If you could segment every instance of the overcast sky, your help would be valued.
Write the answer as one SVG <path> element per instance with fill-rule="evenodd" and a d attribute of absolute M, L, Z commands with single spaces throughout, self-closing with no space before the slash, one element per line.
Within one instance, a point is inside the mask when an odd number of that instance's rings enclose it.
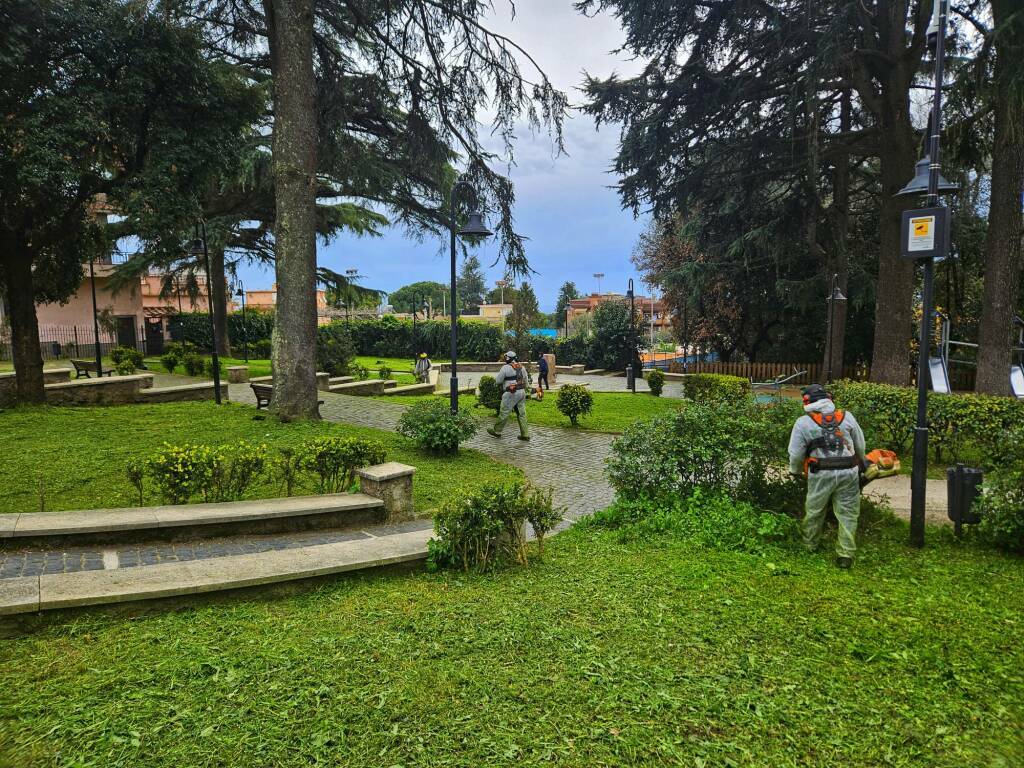
<path fill-rule="evenodd" d="M 597 290 L 594 272 L 604 272 L 601 289 L 625 292 L 628 277 L 638 277 L 629 258 L 644 223 L 621 209 L 610 169 L 617 148 L 618 130 L 606 126 L 598 133 L 589 117 L 574 114 L 565 127 L 566 156 L 556 157 L 547 135 L 532 137 L 525 130 L 518 136 L 515 167 L 510 170 L 518 200 L 515 212 L 517 230 L 530 239 L 526 247 L 530 263 L 537 272 L 532 281 L 543 311 L 553 310 L 559 287 L 566 280 L 573 280 L 582 293 Z M 545 70 L 556 87 L 568 93 L 571 103 L 580 104 L 584 70 L 599 76 L 637 71 L 636 63 L 611 53 L 624 39 L 617 21 L 606 15 L 588 19 L 572 10 L 572 0 L 517 0 L 514 21 L 507 0 L 495 0 L 496 13 L 488 25 L 524 46 Z M 365 277 L 363 285 L 388 291 L 417 280 L 448 281 L 447 256 L 440 252 L 446 243 L 415 243 L 396 228 L 380 238 L 339 237 L 327 246 L 319 245 L 319 263 L 341 273 L 352 267 Z M 477 250 L 491 285 L 504 274 L 500 264 L 490 267 L 497 254 L 497 245 L 490 242 Z M 242 274 L 247 288 L 270 287 L 274 275 L 253 268 Z"/>

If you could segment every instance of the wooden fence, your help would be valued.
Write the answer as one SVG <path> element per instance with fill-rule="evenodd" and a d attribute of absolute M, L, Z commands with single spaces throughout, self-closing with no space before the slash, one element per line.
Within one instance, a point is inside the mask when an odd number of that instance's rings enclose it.
<path fill-rule="evenodd" d="M 807 371 L 803 375 L 791 380 L 789 384 L 796 386 L 825 381 L 826 372 L 822 363 L 738 362 L 693 362 L 683 366 L 677 363 L 669 367 L 672 372 L 725 374 L 746 378 L 756 382 L 767 382 L 780 377 L 787 377 L 799 371 Z M 841 371 L 833 370 L 833 379 L 844 378 L 866 380 L 870 371 L 866 366 L 848 365 Z"/>

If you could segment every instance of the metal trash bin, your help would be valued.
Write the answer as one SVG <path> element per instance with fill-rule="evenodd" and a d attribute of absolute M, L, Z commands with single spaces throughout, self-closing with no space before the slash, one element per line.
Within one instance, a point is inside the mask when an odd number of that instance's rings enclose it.
<path fill-rule="evenodd" d="M 980 522 L 980 518 L 973 508 L 974 501 L 980 496 L 983 479 L 983 473 L 981 469 L 966 467 L 962 463 L 947 469 L 948 518 L 955 524 L 955 533 L 960 534 L 963 524 L 975 524 Z"/>
<path fill-rule="evenodd" d="M 632 364 L 627 365 L 625 370 L 626 378 L 626 387 L 635 393 L 635 374 L 634 369 Z"/>

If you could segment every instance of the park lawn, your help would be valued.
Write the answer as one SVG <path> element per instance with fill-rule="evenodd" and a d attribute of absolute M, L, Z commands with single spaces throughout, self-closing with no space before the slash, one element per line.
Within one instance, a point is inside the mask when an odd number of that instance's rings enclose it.
<path fill-rule="evenodd" d="M 475 487 L 488 480 L 520 475 L 518 470 L 472 450 L 463 450 L 455 459 L 428 455 L 394 433 L 328 422 L 306 422 L 283 424 L 247 405 L 234 403 L 190 402 L 82 408 L 28 407 L 0 412 L 0 513 L 38 512 L 41 490 L 46 510 L 67 510 L 138 505 L 138 498 L 124 476 L 126 462 L 133 457 L 145 458 L 158 451 L 165 442 L 176 444 L 194 442 L 214 445 L 235 443 L 241 440 L 265 444 L 272 448 L 297 445 L 308 438 L 325 435 L 356 436 L 379 440 L 388 447 L 388 459 L 417 466 L 414 488 L 417 510 L 432 510 L 461 488 Z M 283 487 L 273 479 L 266 479 L 252 489 L 251 498 L 275 497 L 283 494 Z M 305 475 L 295 494 L 315 493 L 313 482 Z M 145 497 L 146 504 L 161 503 L 154 493 Z"/>
<path fill-rule="evenodd" d="M 593 392 L 594 402 L 592 414 L 580 419 L 579 429 L 607 433 L 620 433 L 635 421 L 665 414 L 679 409 L 684 401 L 677 398 L 657 397 L 646 394 Z M 531 400 L 527 402 L 527 417 L 530 424 L 573 429 L 568 417 L 559 412 L 556 405 L 557 392 L 546 393 L 542 401 Z M 466 408 L 486 422 L 493 421 L 494 412 L 478 406 L 477 395 L 461 395 L 459 407 Z M 440 395 L 398 397 L 379 397 L 390 402 L 411 403 L 419 400 L 436 398 Z M 510 429 L 516 426 L 513 416 Z"/>
<path fill-rule="evenodd" d="M 867 526 L 855 570 L 837 571 L 829 555 L 770 548 L 762 555 L 696 549 L 681 540 L 633 540 L 582 525 L 550 541 L 544 563 L 488 575 L 456 573 L 381 573 L 341 578 L 287 597 L 216 597 L 183 611 L 154 609 L 133 619 L 91 613 L 48 623 L 31 635 L 0 641 L 0 765 L 135 767 L 447 766 L 463 767 L 675 765 L 786 768 L 804 766 L 962 768 L 966 766 L 1020 766 L 1024 757 L 1024 571 L 1022 560 L 954 543 L 950 534 L 930 528 L 927 549 L 907 548 L 905 524 L 877 521 Z"/>

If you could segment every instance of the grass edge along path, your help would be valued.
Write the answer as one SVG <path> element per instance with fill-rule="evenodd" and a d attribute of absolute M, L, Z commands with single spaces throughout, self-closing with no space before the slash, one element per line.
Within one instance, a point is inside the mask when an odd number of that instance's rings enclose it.
<path fill-rule="evenodd" d="M 1019 643 L 1024 613 L 1024 573 L 1020 559 L 976 549 L 936 533 L 925 550 L 908 549 L 904 524 L 878 520 L 866 525 L 858 566 L 850 573 L 835 570 L 830 554 L 809 555 L 789 547 L 767 547 L 760 555 L 702 549 L 675 539 L 641 539 L 583 524 L 552 540 L 544 563 L 488 575 L 453 573 L 370 574 L 340 579 L 286 598 L 223 600 L 190 609 L 124 618 L 92 614 L 44 627 L 31 636 L 0 641 L 0 765 L 35 766 L 311 766 L 617 766 L 621 765 L 919 767 L 1017 766 L 1024 751 L 1024 644 Z"/>
<path fill-rule="evenodd" d="M 255 410 L 252 406 L 228 402 L 218 407 L 210 401 L 160 404 L 70 408 L 39 406 L 0 411 L 0 431 L 4 448 L 0 453 L 0 513 L 39 512 L 41 494 L 46 511 L 137 506 L 139 499 L 123 474 L 128 458 L 146 458 L 160 449 L 165 441 L 175 445 L 190 442 L 218 445 L 244 440 L 274 447 L 295 447 L 304 440 L 321 435 L 356 436 L 382 441 L 388 449 L 388 460 L 415 465 L 414 492 L 417 511 L 433 509 L 460 489 L 477 487 L 487 480 L 521 476 L 518 469 L 466 448 L 456 457 L 438 457 L 420 450 L 393 432 L 326 421 L 284 424 Z M 247 498 L 269 498 L 284 495 L 283 485 L 269 476 L 253 488 Z M 295 490 L 296 495 L 316 492 L 307 474 Z M 145 499 L 146 504 L 162 503 L 151 488 Z"/>

